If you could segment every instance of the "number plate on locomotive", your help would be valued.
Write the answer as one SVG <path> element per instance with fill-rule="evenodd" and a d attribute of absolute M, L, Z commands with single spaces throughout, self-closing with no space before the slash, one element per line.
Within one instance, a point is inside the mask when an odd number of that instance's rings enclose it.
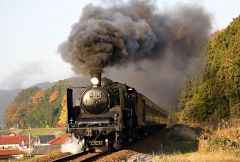
<path fill-rule="evenodd" d="M 101 98 L 101 92 L 100 91 L 96 91 L 94 92 L 89 92 L 89 97 L 92 98 Z"/>

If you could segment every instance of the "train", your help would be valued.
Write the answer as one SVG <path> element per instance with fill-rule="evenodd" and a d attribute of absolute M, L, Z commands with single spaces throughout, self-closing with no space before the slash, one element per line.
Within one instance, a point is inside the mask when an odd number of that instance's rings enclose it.
<path fill-rule="evenodd" d="M 91 72 L 91 80 L 90 78 L 91 85 L 86 87 L 72 87 L 67 89 L 67 132 L 72 134 L 76 139 L 83 141 L 85 150 L 90 148 L 107 146 L 110 149 L 119 150 L 124 146 L 135 141 L 140 136 L 147 134 L 155 129 L 166 126 L 166 121 L 168 113 L 134 88 L 122 83 L 115 82 L 105 77 L 101 79 L 101 73 L 97 70 Z"/>

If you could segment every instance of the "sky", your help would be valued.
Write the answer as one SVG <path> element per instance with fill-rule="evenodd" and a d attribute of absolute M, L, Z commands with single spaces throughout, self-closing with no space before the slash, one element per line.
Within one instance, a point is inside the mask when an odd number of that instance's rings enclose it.
<path fill-rule="evenodd" d="M 59 44 L 66 40 L 71 29 L 72 24 L 78 21 L 84 6 L 90 3 L 106 7 L 108 5 L 119 2 L 120 1 L 102 0 L 50 0 L 0 0 L 0 73 L 0 89 L 12 89 L 25 88 L 34 84 L 49 81 L 51 82 L 75 76 L 71 69 L 71 66 L 63 61 L 57 51 Z M 233 18 L 239 16 L 240 12 L 240 0 L 156 0 L 156 4 L 160 11 L 167 8 L 169 9 L 179 4 L 194 4 L 203 6 L 210 14 L 212 18 L 213 27 L 212 31 L 220 30 L 226 27 L 231 22 Z"/>

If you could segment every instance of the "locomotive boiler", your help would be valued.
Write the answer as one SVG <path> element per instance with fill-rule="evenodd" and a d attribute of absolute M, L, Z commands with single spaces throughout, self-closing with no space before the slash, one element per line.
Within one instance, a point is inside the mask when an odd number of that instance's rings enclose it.
<path fill-rule="evenodd" d="M 139 136 L 143 135 L 155 128 L 166 124 L 167 112 L 155 104 L 145 96 L 139 93 L 132 87 L 116 82 L 114 82 L 106 78 L 101 78 L 101 71 L 95 70 L 91 72 L 91 86 L 85 87 L 72 87 L 67 90 L 68 130 L 68 132 L 73 134 L 78 139 L 84 141 L 84 148 L 91 148 L 95 147 L 108 146 L 109 149 L 119 149 L 124 145 L 135 140 Z"/>

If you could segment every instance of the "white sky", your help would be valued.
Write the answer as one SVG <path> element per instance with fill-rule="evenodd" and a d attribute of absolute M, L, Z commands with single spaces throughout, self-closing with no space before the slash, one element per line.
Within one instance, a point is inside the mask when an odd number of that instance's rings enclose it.
<path fill-rule="evenodd" d="M 83 0 L 4 0 L 0 0 L 0 89 L 10 89 L 26 87 L 33 84 L 46 81 L 55 81 L 69 77 L 74 76 L 69 64 L 65 63 L 57 52 L 57 48 L 60 43 L 67 39 L 72 24 L 78 21 L 83 7 L 88 3 L 92 3 L 96 5 L 105 5 L 114 2 L 110 0 L 97 1 Z M 213 30 L 225 28 L 232 20 L 232 19 L 240 14 L 240 1 L 238 0 L 185 0 L 156 0 L 159 9 L 169 8 L 179 3 L 192 3 L 202 5 L 212 15 L 213 21 Z"/>

